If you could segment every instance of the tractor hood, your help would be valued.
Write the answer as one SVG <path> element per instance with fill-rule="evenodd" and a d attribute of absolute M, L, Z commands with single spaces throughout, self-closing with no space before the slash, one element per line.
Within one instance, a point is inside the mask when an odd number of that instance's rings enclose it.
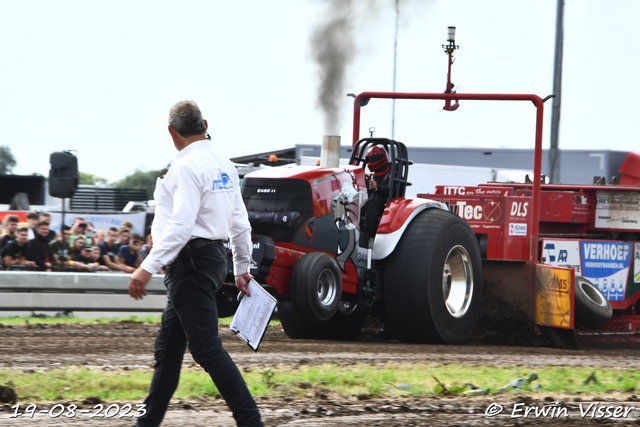
<path fill-rule="evenodd" d="M 338 174 L 347 170 L 363 169 L 361 167 L 349 165 L 336 168 L 329 167 L 307 166 L 301 166 L 294 165 L 290 166 L 286 166 L 267 168 L 249 173 L 244 178 L 286 179 L 301 179 L 309 182 L 315 179 L 318 179 L 327 176 Z"/>

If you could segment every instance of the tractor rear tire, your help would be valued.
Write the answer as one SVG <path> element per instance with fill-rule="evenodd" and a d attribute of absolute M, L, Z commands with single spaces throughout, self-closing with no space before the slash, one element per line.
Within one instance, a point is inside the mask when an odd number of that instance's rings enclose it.
<path fill-rule="evenodd" d="M 280 302 L 278 305 L 278 315 L 285 332 L 291 339 L 316 339 L 339 340 L 353 340 L 360 334 L 366 318 L 366 315 L 356 308 L 353 312 L 344 315 L 339 309 L 330 320 L 319 322 L 310 322 L 299 315 L 290 302 Z"/>
<path fill-rule="evenodd" d="M 575 276 L 575 321 L 591 329 L 597 329 L 605 325 L 611 318 L 613 313 L 611 305 L 603 293 L 589 280 L 581 276 Z"/>
<path fill-rule="evenodd" d="M 401 342 L 461 344 L 471 339 L 480 311 L 483 283 L 480 251 L 473 231 L 463 219 L 447 211 L 436 209 L 429 209 L 416 216 L 406 229 L 394 251 L 387 260 L 385 267 L 384 292 L 388 317 L 394 334 Z"/>
<path fill-rule="evenodd" d="M 321 252 L 314 252 L 303 255 L 294 266 L 291 282 L 291 300 L 295 309 L 301 317 L 311 322 L 319 322 L 331 319 L 338 309 L 342 292 L 342 279 L 337 262 L 328 254 Z"/>

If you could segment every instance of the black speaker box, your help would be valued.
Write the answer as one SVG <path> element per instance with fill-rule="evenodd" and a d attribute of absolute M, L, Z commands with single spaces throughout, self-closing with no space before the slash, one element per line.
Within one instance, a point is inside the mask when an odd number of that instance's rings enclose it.
<path fill-rule="evenodd" d="M 50 162 L 51 166 L 49 176 L 49 193 L 52 197 L 65 198 L 71 198 L 77 189 L 79 176 L 78 171 L 78 165 L 76 156 L 68 152 L 55 152 L 50 154 Z"/>

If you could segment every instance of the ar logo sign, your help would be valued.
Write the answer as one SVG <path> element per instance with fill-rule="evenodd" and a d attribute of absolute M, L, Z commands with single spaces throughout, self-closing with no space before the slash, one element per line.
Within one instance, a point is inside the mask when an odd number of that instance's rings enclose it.
<path fill-rule="evenodd" d="M 561 262 L 567 262 L 568 254 L 567 250 L 562 249 L 558 251 L 557 262 L 556 260 L 555 249 L 555 245 L 552 243 L 545 243 L 544 249 L 548 254 L 548 259 L 550 263 L 556 262 L 560 263 Z"/>

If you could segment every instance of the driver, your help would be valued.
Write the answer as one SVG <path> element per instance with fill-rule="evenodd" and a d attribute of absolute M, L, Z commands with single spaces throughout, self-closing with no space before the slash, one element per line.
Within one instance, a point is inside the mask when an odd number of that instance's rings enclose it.
<path fill-rule="evenodd" d="M 387 153 L 381 146 L 373 146 L 368 151 L 365 157 L 366 164 L 373 175 L 367 177 L 368 199 L 364 205 L 361 212 L 360 232 L 360 246 L 367 248 L 372 247 L 381 216 L 386 206 L 389 193 L 390 170 Z"/>

